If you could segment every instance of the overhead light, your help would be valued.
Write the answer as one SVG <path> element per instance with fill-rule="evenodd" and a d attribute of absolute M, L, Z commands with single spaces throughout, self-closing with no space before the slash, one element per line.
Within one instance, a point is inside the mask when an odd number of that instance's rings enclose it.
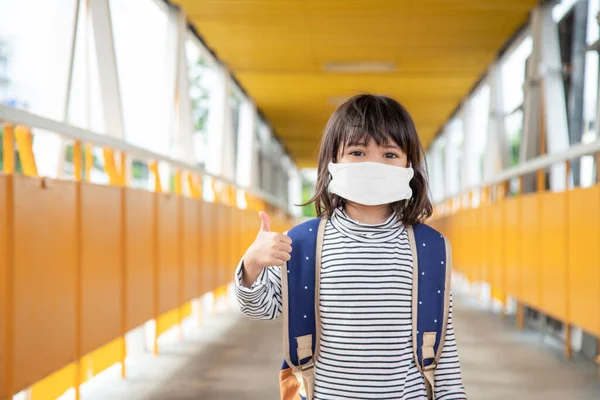
<path fill-rule="evenodd" d="M 395 63 L 391 62 L 331 62 L 324 65 L 324 70 L 328 72 L 337 73 L 386 73 L 393 72 L 397 69 Z"/>

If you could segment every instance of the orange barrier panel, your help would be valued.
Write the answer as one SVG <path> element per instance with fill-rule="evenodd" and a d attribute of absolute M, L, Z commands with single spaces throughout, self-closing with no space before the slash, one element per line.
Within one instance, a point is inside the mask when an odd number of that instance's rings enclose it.
<path fill-rule="evenodd" d="M 472 223 L 472 216 L 473 210 L 466 210 L 461 213 L 454 216 L 459 217 L 455 224 L 452 224 L 452 232 L 451 234 L 454 239 L 451 243 L 453 251 L 453 268 L 462 273 L 467 277 L 472 280 L 474 279 L 474 273 L 471 262 L 474 249 L 474 243 L 467 240 L 467 236 L 473 228 Z"/>
<path fill-rule="evenodd" d="M 82 348 L 83 354 L 90 352 L 120 336 L 122 319 L 122 256 L 121 211 L 122 191 L 121 187 L 95 185 L 81 182 L 81 249 L 82 273 L 81 277 L 82 309 Z"/>
<path fill-rule="evenodd" d="M 466 235 L 473 230 L 472 218 L 474 210 L 465 210 L 460 216 L 460 218 L 454 229 L 456 233 L 452 237 L 456 239 L 450 243 L 453 251 L 453 269 L 460 271 L 469 279 L 473 281 L 474 275 L 474 270 L 472 264 L 473 252 L 475 249 L 474 238 L 467 240 Z"/>
<path fill-rule="evenodd" d="M 12 364 L 12 346 L 10 342 L 12 335 L 12 313 L 11 288 L 8 284 L 12 279 L 13 269 L 12 236 L 12 183 L 13 177 L 9 175 L 0 174 L 0 397 L 4 398 L 8 396 L 8 382 L 6 381 L 8 364 Z"/>
<path fill-rule="evenodd" d="M 481 233 L 482 237 L 482 251 L 481 274 L 481 280 L 485 282 L 491 283 L 492 277 L 492 257 L 493 245 L 491 232 L 492 210 L 492 205 L 487 204 L 480 208 L 480 216 L 482 223 L 482 229 Z"/>
<path fill-rule="evenodd" d="M 600 267 L 600 206 L 600 185 L 585 189 L 576 188 L 569 192 L 568 209 L 568 233 L 567 237 L 568 245 L 568 286 L 569 306 L 568 313 L 572 323 L 593 334 L 600 335 Z"/>
<path fill-rule="evenodd" d="M 235 264 L 234 257 L 236 253 L 236 228 L 234 224 L 235 212 L 234 207 L 226 204 L 226 210 L 225 212 L 227 217 L 228 227 L 226 237 L 226 250 L 224 256 L 224 260 L 223 269 L 224 277 L 221 285 L 225 285 L 231 280 L 232 268 L 233 270 L 232 264 Z"/>
<path fill-rule="evenodd" d="M 77 234 L 76 229 L 76 186 L 74 182 L 55 181 L 15 176 L 14 181 L 14 265 L 19 267 L 14 268 L 14 373 L 12 386 L 15 392 L 24 389 L 75 360 L 75 329 L 77 260 L 76 255 Z"/>
<path fill-rule="evenodd" d="M 3 125 L 3 138 L 2 142 L 3 150 L 3 173 L 10 174 L 14 173 L 15 167 L 15 157 L 14 128 L 11 124 L 5 123 Z"/>
<path fill-rule="evenodd" d="M 125 189 L 125 201 L 126 219 L 125 227 L 126 233 L 125 237 L 126 269 L 126 330 L 128 331 L 154 318 L 153 308 L 154 262 L 154 204 L 156 194 L 142 190 L 130 189 Z"/>
<path fill-rule="evenodd" d="M 186 302 L 200 295 L 199 278 L 200 269 L 199 268 L 199 245 L 199 228 L 200 220 L 198 210 L 201 210 L 201 204 L 199 200 L 188 198 L 183 198 L 183 237 L 182 241 L 183 251 L 183 300 Z"/>
<path fill-rule="evenodd" d="M 234 258 L 237 253 L 237 249 L 236 248 L 237 244 L 236 235 L 235 216 L 234 207 L 230 205 L 225 205 L 226 209 L 225 213 L 227 217 L 227 225 L 228 227 L 226 237 L 226 247 L 224 256 L 224 263 L 222 269 L 223 274 L 223 279 L 221 285 L 225 285 L 231 281 L 232 268 L 232 264 L 235 264 Z"/>
<path fill-rule="evenodd" d="M 158 284 L 159 290 L 158 295 L 159 313 L 162 314 L 174 309 L 178 306 L 179 260 L 180 243 L 178 209 L 180 206 L 180 198 L 169 194 L 157 194 L 158 204 L 158 222 L 157 226 L 158 232 Z"/>
<path fill-rule="evenodd" d="M 545 313 L 566 321 L 567 315 L 567 236 L 567 222 L 566 218 L 567 206 L 567 192 L 554 193 L 550 192 L 539 193 L 540 201 L 540 211 L 541 223 L 539 232 L 541 240 L 541 254 L 535 254 L 540 262 L 541 282 L 541 308 Z"/>
<path fill-rule="evenodd" d="M 520 211 L 520 198 L 516 197 L 504 200 L 504 227 L 505 249 L 505 266 L 506 270 L 505 285 L 506 294 L 517 297 L 521 297 L 521 260 L 520 256 L 521 234 Z"/>
<path fill-rule="evenodd" d="M 231 231 L 232 229 L 232 249 L 231 254 L 228 259 L 227 274 L 227 281 L 231 281 L 233 275 L 236 267 L 239 260 L 242 256 L 241 252 L 242 244 L 242 237 L 243 221 L 241 217 L 243 211 L 235 207 L 231 207 L 232 213 L 231 215 L 232 223 Z"/>
<path fill-rule="evenodd" d="M 216 214 L 217 218 L 213 226 L 218 233 L 219 242 L 217 247 L 218 251 L 215 264 L 216 272 L 216 288 L 214 289 L 221 287 L 227 280 L 226 272 L 227 258 L 228 243 L 229 229 L 229 217 L 226 205 L 219 203 L 215 204 L 217 210 Z"/>
<path fill-rule="evenodd" d="M 201 249 L 200 260 L 201 258 L 201 274 L 202 288 L 201 293 L 204 294 L 208 293 L 216 288 L 215 263 L 220 239 L 218 235 L 218 227 L 214 222 L 216 219 L 216 203 L 203 202 L 201 205 L 201 234 L 199 240 L 199 246 Z"/>
<path fill-rule="evenodd" d="M 600 185 L 590 188 L 578 188 L 564 192 L 538 192 L 507 199 L 492 205 L 484 203 L 476 209 L 463 211 L 435 219 L 433 225 L 449 237 L 455 250 L 455 269 L 472 281 L 480 280 L 491 284 L 493 297 L 503 300 L 505 294 L 515 297 L 519 304 L 531 307 L 560 320 L 568 327 L 573 325 L 600 337 L 600 271 L 597 267 L 600 263 Z M 523 310 L 520 306 L 517 313 L 518 325 L 522 327 Z M 564 343 L 570 343 L 569 328 Z M 568 344 L 565 349 L 568 358 L 571 352 Z"/>
<path fill-rule="evenodd" d="M 505 285 L 504 254 L 505 245 L 504 240 L 504 230 L 503 201 L 494 204 L 491 208 L 491 251 L 490 256 L 491 276 L 492 296 L 496 299 L 504 302 Z"/>
<path fill-rule="evenodd" d="M 538 194 L 533 194 L 523 195 L 521 198 L 521 211 L 520 215 L 521 221 L 521 256 L 522 278 L 522 297 L 524 302 L 530 306 L 538 308 L 541 306 L 541 295 L 540 288 L 541 282 L 540 259 L 541 245 L 540 234 L 541 218 L 539 209 L 540 205 Z"/>
<path fill-rule="evenodd" d="M 485 246 L 484 242 L 486 239 L 484 235 L 484 231 L 482 217 L 482 210 L 478 208 L 472 210 L 471 214 L 470 223 L 473 241 L 472 248 L 470 248 L 469 237 L 463 237 L 462 239 L 465 244 L 465 251 L 471 251 L 473 255 L 470 262 L 471 266 L 470 266 L 472 281 L 477 282 L 481 282 L 483 279 L 483 275 L 480 267 L 480 263 L 485 254 Z M 451 221 L 447 221 L 448 225 Z"/>

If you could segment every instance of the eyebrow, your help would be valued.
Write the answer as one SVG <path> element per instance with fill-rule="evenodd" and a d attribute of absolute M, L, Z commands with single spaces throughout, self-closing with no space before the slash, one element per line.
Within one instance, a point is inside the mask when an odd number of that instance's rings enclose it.
<path fill-rule="evenodd" d="M 345 148 L 352 147 L 367 147 L 365 143 L 360 143 L 361 142 L 357 143 L 350 143 L 346 144 Z"/>

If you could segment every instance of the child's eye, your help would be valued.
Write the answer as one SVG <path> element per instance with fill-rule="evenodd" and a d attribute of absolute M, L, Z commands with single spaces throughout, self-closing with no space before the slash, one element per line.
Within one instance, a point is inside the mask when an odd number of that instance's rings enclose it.
<path fill-rule="evenodd" d="M 397 158 L 399 157 L 396 154 L 392 153 L 387 153 L 383 156 L 386 158 L 392 159 Z"/>
<path fill-rule="evenodd" d="M 365 154 L 361 151 L 355 150 L 357 151 L 352 151 L 349 153 L 350 155 L 359 157 Z"/>

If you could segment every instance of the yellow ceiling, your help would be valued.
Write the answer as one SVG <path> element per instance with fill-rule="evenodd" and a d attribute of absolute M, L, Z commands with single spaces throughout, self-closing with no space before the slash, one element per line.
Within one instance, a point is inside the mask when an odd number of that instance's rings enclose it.
<path fill-rule="evenodd" d="M 459 103 L 474 85 L 508 39 L 528 17 L 528 12 L 539 0 L 177 0 L 208 45 L 236 76 L 269 120 L 299 166 L 314 166 L 320 136 L 327 120 L 340 100 L 360 92 L 368 92 L 390 95 L 405 105 L 414 118 L 424 145 L 428 145 Z M 394 63 L 395 71 L 382 73 L 358 73 L 328 72 L 324 66 L 329 63 L 349 63 L 354 62 Z"/>

